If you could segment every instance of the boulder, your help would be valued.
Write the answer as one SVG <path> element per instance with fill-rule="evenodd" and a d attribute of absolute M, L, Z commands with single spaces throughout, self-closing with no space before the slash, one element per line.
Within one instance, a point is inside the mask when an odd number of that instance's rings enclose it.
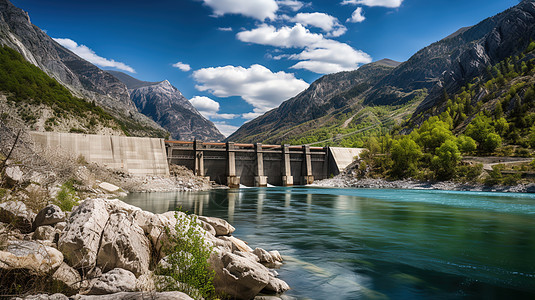
<path fill-rule="evenodd" d="M 23 202 L 17 201 L 8 201 L 0 204 L 0 222 L 11 224 L 15 228 L 19 229 L 23 233 L 27 233 L 31 232 L 32 228 L 32 224 L 35 214 L 29 210 Z"/>
<path fill-rule="evenodd" d="M 135 291 L 136 287 L 136 278 L 134 274 L 130 271 L 119 268 L 115 268 L 108 272 L 103 274 L 99 277 L 91 281 L 91 286 L 88 293 L 90 295 L 100 295 L 111 294 L 121 292 L 131 292 Z"/>
<path fill-rule="evenodd" d="M 119 212 L 111 214 L 102 234 L 100 248 L 98 252 L 97 264 L 105 272 L 115 268 L 122 268 L 132 272 L 137 276 L 148 272 L 151 255 L 151 245 L 142 228 L 135 223 L 132 216 L 124 212 Z"/>
<path fill-rule="evenodd" d="M 114 193 L 120 191 L 120 187 L 117 186 L 110 183 L 105 182 L 101 182 L 99 185 L 99 188 L 106 192 L 110 193 Z"/>
<path fill-rule="evenodd" d="M 55 229 L 59 230 L 61 232 L 67 227 L 67 223 L 65 222 L 60 222 L 54 225 Z"/>
<path fill-rule="evenodd" d="M 277 250 L 273 250 L 268 252 L 275 261 L 279 262 L 283 262 L 283 259 L 279 252 Z"/>
<path fill-rule="evenodd" d="M 252 260 L 227 252 L 214 252 L 210 259 L 210 264 L 216 273 L 214 284 L 216 291 L 226 294 L 232 298 L 243 299 L 250 299 L 257 295 L 260 291 L 266 287 L 272 278 L 268 269 L 264 266 Z"/>
<path fill-rule="evenodd" d="M 186 294 L 176 291 L 171 292 L 122 292 L 113 294 L 105 295 L 77 295 L 71 298 L 77 300 L 144 300 L 148 299 L 155 300 L 194 300 Z"/>
<path fill-rule="evenodd" d="M 54 225 L 57 223 L 62 222 L 66 220 L 66 216 L 64 212 L 58 206 L 53 204 L 49 204 L 36 215 L 34 222 L 34 229 L 40 226 L 49 225 Z"/>
<path fill-rule="evenodd" d="M 232 252 L 236 251 L 247 252 L 253 252 L 253 249 L 248 246 L 245 242 L 239 239 L 232 236 L 221 236 L 218 238 L 224 241 L 227 241 L 232 243 Z"/>
<path fill-rule="evenodd" d="M 275 263 L 275 259 L 265 250 L 261 248 L 257 248 L 252 252 L 259 258 L 259 262 L 263 264 L 271 264 Z"/>
<path fill-rule="evenodd" d="M 10 166 L 5 168 L 5 177 L 6 183 L 10 186 L 14 186 L 23 182 L 23 173 L 19 166 Z"/>
<path fill-rule="evenodd" d="M 198 219 L 203 222 L 208 224 L 214 228 L 216 232 L 215 236 L 224 236 L 232 234 L 235 230 L 235 228 L 226 221 L 222 219 L 218 218 L 212 217 L 199 216 Z"/>
<path fill-rule="evenodd" d="M 46 246 L 40 243 L 32 241 L 9 241 L 6 251 L 0 251 L 0 270 L 4 271 L 19 270 L 24 270 L 34 275 L 44 275 L 58 268 L 63 261 L 63 254 L 54 248 Z"/>
<path fill-rule="evenodd" d="M 39 240 L 53 242 L 58 240 L 60 231 L 51 226 L 45 225 L 47 226 L 41 226 L 36 229 L 32 235 L 32 239 L 35 240 Z"/>
<path fill-rule="evenodd" d="M 283 293 L 289 290 L 290 288 L 288 284 L 284 281 L 280 279 L 273 277 L 271 277 L 269 281 L 269 282 L 264 289 L 264 291 L 266 291 L 270 293 L 274 293 L 279 294 Z"/>
<path fill-rule="evenodd" d="M 67 261 L 73 268 L 89 269 L 95 267 L 102 232 L 108 220 L 109 216 L 106 207 L 106 202 L 102 199 L 90 199 L 83 202 L 74 209 L 69 218 L 68 224 L 63 233 L 59 239 L 58 244 L 60 251 L 64 254 Z"/>
<path fill-rule="evenodd" d="M 53 283 L 63 291 L 71 293 L 69 294 L 74 294 L 80 289 L 82 280 L 80 274 L 73 267 L 68 266 L 64 261 L 55 272 L 52 276 Z"/>

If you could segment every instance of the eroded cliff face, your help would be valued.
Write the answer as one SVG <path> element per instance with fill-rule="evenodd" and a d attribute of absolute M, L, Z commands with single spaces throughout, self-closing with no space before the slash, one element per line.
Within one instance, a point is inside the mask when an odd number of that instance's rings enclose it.
<path fill-rule="evenodd" d="M 173 139 L 182 140 L 222 141 L 225 137 L 221 134 L 214 124 L 199 113 L 189 100 L 184 97 L 180 91 L 166 80 L 159 82 L 149 82 L 141 81 L 121 72 L 113 71 L 109 72 L 126 84 L 129 90 L 131 100 L 133 101 L 140 112 L 151 118 L 164 128 L 170 132 Z"/>
<path fill-rule="evenodd" d="M 165 135 L 165 130 L 149 118 L 138 112 L 136 106 L 130 98 L 126 85 L 107 72 L 82 59 L 60 45 L 36 26 L 32 24 L 27 13 L 11 4 L 8 0 L 0 0 L 0 45 L 4 45 L 14 49 L 23 55 L 25 59 L 38 67 L 70 90 L 74 95 L 96 103 L 127 124 L 131 123 L 139 126 L 130 126 L 130 133 L 134 135 Z"/>

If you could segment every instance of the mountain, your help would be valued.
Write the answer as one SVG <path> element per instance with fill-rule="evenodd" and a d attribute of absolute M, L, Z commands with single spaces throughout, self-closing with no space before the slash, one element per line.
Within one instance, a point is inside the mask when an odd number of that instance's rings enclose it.
<path fill-rule="evenodd" d="M 182 94 L 177 88 L 173 86 L 166 80 L 159 82 L 149 82 L 141 81 L 121 72 L 113 71 L 108 71 L 114 76 L 127 85 L 131 98 L 140 112 L 151 118 L 171 133 L 172 138 L 179 140 L 192 140 L 196 139 L 204 141 L 220 141 L 225 138 L 219 131 L 212 122 L 203 117 L 191 103 Z"/>
<path fill-rule="evenodd" d="M 40 29 L 32 24 L 27 13 L 16 7 L 7 0 L 0 0 L 0 45 L 9 47 L 17 51 L 28 61 L 42 70 L 68 89 L 75 96 L 95 103 L 117 118 L 128 134 L 144 136 L 163 136 L 167 135 L 166 131 L 153 121 L 139 112 L 129 96 L 126 85 L 107 72 L 82 59 L 57 43 Z"/>
<path fill-rule="evenodd" d="M 316 141 L 321 139 L 318 135 L 333 138 L 344 136 L 339 128 L 349 125 L 356 129 L 361 128 L 363 123 L 357 119 L 365 112 L 373 116 L 361 119 L 369 124 L 382 125 L 381 117 L 398 124 L 410 117 L 412 126 L 417 126 L 432 114 L 430 110 L 446 100 L 447 96 L 458 92 L 473 79 L 485 73 L 487 69 L 509 57 L 521 54 L 535 37 L 535 0 L 524 0 L 515 6 L 474 26 L 462 28 L 445 38 L 422 49 L 405 62 L 398 65 L 377 62 L 362 66 L 356 71 L 327 75 L 314 82 L 308 89 L 297 96 L 283 103 L 277 108 L 245 124 L 227 139 L 239 142 L 269 141 L 278 143 L 283 142 Z M 319 132 L 326 124 L 331 126 L 330 132 Z"/>
<path fill-rule="evenodd" d="M 376 83 L 389 73 L 400 63 L 387 59 L 364 65 L 357 70 L 326 75 L 312 83 L 307 89 L 288 101 L 283 102 L 280 106 L 241 126 L 237 131 L 227 138 L 227 140 L 243 142 L 254 142 L 279 143 L 289 137 L 311 129 L 308 123 L 302 128 L 298 128 L 304 123 L 314 120 L 319 120 L 311 127 L 318 128 L 324 126 L 328 119 L 320 120 L 326 116 L 334 114 L 340 110 L 348 107 L 355 103 L 357 98 L 368 90 Z"/>

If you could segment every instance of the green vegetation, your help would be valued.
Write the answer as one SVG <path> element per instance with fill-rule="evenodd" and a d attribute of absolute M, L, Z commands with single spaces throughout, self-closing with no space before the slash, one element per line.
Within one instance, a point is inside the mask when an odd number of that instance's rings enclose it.
<path fill-rule="evenodd" d="M 71 211 L 74 206 L 78 204 L 79 199 L 76 193 L 74 186 L 74 180 L 69 180 L 61 186 L 60 190 L 57 195 L 54 203 L 64 211 Z"/>
<path fill-rule="evenodd" d="M 494 156 L 512 156 L 531 157 L 535 148 L 535 43 L 533 41 L 522 55 L 507 58 L 494 66 L 488 68 L 485 74 L 475 78 L 451 97 L 444 91 L 443 103 L 415 117 L 401 127 L 393 127 L 389 134 L 369 136 L 364 146 L 370 151 L 363 158 L 356 172 L 358 176 L 384 177 L 393 179 L 410 178 L 425 180 L 454 180 L 464 182 L 477 181 L 482 172 L 482 164 L 474 165 L 462 163 L 462 155 Z M 521 179 L 521 173 L 534 171 L 535 166 L 524 166 L 520 169 L 508 170 L 502 164 L 493 168 L 483 182 L 488 185 L 504 184 L 509 185 L 518 183 Z M 429 115 L 418 127 L 415 123 Z M 399 132 L 411 132 L 404 135 Z"/>
<path fill-rule="evenodd" d="M 159 265 L 155 272 L 157 285 L 160 290 L 167 291 L 172 291 L 176 290 L 181 291 L 196 299 L 211 299 L 215 298 L 215 289 L 213 283 L 215 273 L 210 268 L 208 261 L 212 252 L 212 247 L 206 244 L 202 233 L 203 231 L 201 226 L 194 215 L 180 215 L 175 212 L 175 217 L 177 222 L 173 231 L 169 228 L 166 228 L 166 233 L 169 237 L 169 243 L 163 247 L 166 263 Z"/>
<path fill-rule="evenodd" d="M 37 67 L 28 62 L 16 51 L 6 46 L 0 48 L 0 90 L 4 91 L 9 93 L 8 100 L 16 104 L 24 121 L 31 123 L 35 121 L 36 117 L 31 111 L 28 105 L 46 105 L 53 109 L 55 117 L 59 117 L 73 115 L 82 119 L 97 119 L 102 123 L 115 126 L 116 119 L 94 103 L 75 97 L 64 87 Z M 49 126 L 54 123 L 55 118 L 47 122 Z"/>

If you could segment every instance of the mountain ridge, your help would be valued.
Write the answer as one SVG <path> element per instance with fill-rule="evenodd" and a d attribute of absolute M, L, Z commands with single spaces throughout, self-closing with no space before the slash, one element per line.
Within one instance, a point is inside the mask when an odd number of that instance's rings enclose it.
<path fill-rule="evenodd" d="M 137 111 L 135 105 L 129 96 L 127 86 L 107 72 L 93 65 L 60 45 L 40 29 L 31 23 L 28 13 L 17 7 L 7 0 L 0 0 L 0 45 L 4 45 L 16 50 L 28 61 L 42 70 L 68 89 L 76 96 L 94 102 L 122 121 L 129 130 L 131 135 L 152 136 L 166 136 L 166 131 L 152 120 Z"/>
<path fill-rule="evenodd" d="M 225 136 L 220 133 L 213 123 L 200 114 L 190 101 L 183 96 L 182 93 L 167 80 L 156 82 L 141 81 L 127 74 L 117 71 L 110 71 L 111 74 L 116 77 L 127 85 L 130 97 L 140 112 L 148 116 L 171 133 L 172 138 L 178 140 L 195 140 L 195 139 L 212 142 L 224 140 Z"/>
<path fill-rule="evenodd" d="M 413 120 L 412 125 L 417 126 L 429 116 L 425 112 L 445 100 L 444 94 L 453 94 L 492 65 L 509 56 L 520 54 L 535 37 L 535 2 L 526 0 L 513 7 L 486 19 L 473 26 L 461 28 L 443 39 L 419 50 L 405 62 L 378 73 L 375 77 L 370 75 L 361 77 L 360 81 L 346 80 L 364 70 L 373 67 L 373 63 L 365 65 L 354 71 L 326 75 L 311 84 L 309 88 L 295 97 L 283 102 L 280 106 L 245 124 L 227 139 L 238 142 L 264 142 L 279 143 L 287 141 L 297 136 L 306 136 L 306 131 L 312 134 L 326 124 L 326 120 L 331 120 L 333 124 L 346 124 L 346 121 L 368 107 L 384 107 L 387 111 L 405 105 L 410 111 L 405 110 L 395 118 L 399 124 L 409 117 Z M 327 80 L 330 93 L 315 93 Z M 296 103 L 300 103 L 299 113 L 291 113 Z M 375 119 L 376 124 L 380 124 L 379 115 L 375 115 L 370 119 Z M 359 127 L 359 123 L 351 119 L 350 126 Z"/>

